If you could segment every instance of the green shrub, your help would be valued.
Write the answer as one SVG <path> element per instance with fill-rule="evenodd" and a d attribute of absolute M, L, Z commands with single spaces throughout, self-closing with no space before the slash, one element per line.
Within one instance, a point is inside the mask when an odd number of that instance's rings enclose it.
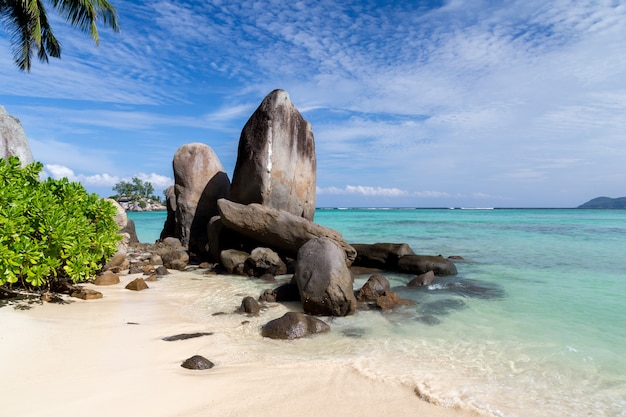
<path fill-rule="evenodd" d="M 65 178 L 59 180 L 47 179 L 41 182 L 39 178 L 43 165 L 37 161 L 21 169 L 18 158 L 9 157 L 8 162 L 0 158 L 0 285 L 13 284 L 28 288 L 44 286 L 49 289 L 53 280 L 57 278 L 67 278 L 75 283 L 91 278 L 115 252 L 119 238 L 119 229 L 114 220 L 116 210 L 112 204 L 85 190 L 81 184 L 69 181 Z"/>

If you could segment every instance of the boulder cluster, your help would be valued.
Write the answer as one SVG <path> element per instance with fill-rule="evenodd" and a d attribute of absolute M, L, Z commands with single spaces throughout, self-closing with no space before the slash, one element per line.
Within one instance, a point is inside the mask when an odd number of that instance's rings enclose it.
<path fill-rule="evenodd" d="M 408 286 L 430 285 L 436 275 L 456 275 L 454 262 L 441 256 L 417 255 L 408 245 L 391 243 L 349 244 L 338 231 L 314 223 L 316 182 L 316 158 L 312 126 L 304 119 L 283 90 L 275 90 L 266 97 L 242 129 L 232 183 L 213 149 L 202 143 L 187 144 L 178 149 L 173 159 L 175 184 L 166 191 L 167 218 L 158 241 L 152 245 L 138 244 L 132 223 L 118 204 L 118 222 L 125 238 L 118 254 L 95 280 L 96 285 L 119 284 L 118 272 L 127 269 L 132 273 L 142 273 L 148 277 L 137 279 L 129 289 L 139 290 L 147 288 L 146 282 L 166 274 L 168 269 L 186 270 L 191 263 L 210 270 L 274 281 L 277 276 L 291 281 L 264 292 L 259 298 L 245 297 L 237 311 L 250 316 L 257 316 L 265 310 L 265 303 L 295 301 L 301 304 L 303 313 L 289 313 L 262 326 L 262 335 L 269 338 L 292 339 L 330 330 L 329 325 L 315 316 L 344 316 L 353 314 L 359 309 L 377 309 L 387 311 L 413 302 L 399 297 L 392 289 L 384 276 L 374 273 L 362 288 L 355 292 L 353 271 L 357 268 L 383 270 L 416 275 Z"/>
<path fill-rule="evenodd" d="M 355 292 L 351 266 L 362 266 L 415 274 L 456 275 L 454 263 L 440 256 L 419 256 L 405 244 L 349 245 L 339 232 L 314 223 L 316 183 L 316 159 L 314 138 L 311 126 L 291 102 L 288 94 L 282 90 L 275 90 L 266 97 L 244 126 L 240 137 L 236 164 L 231 181 L 217 155 L 211 147 L 201 143 L 187 144 L 178 149 L 173 159 L 175 184 L 166 191 L 167 218 L 160 236 L 161 243 L 174 240 L 181 243 L 179 252 L 187 251 L 189 259 L 208 262 L 226 272 L 273 281 L 277 275 L 293 274 L 291 282 L 261 295 L 261 302 L 300 300 L 305 315 L 326 316 L 342 316 L 354 314 L 359 304 L 373 306 L 385 310 L 412 303 L 399 297 L 389 288 L 388 280 L 375 274 L 360 291 Z M 317 333 L 327 328 L 313 320 L 292 314 L 284 318 L 285 323 L 269 323 L 263 330 L 264 335 L 276 334 L 277 338 L 301 337 L 299 331 L 284 330 L 286 326 Z M 247 297 L 238 310 L 255 316 L 261 309 Z M 432 281 L 430 275 L 417 279 L 413 285 L 426 285 Z M 167 267 L 185 268 L 183 263 Z"/>

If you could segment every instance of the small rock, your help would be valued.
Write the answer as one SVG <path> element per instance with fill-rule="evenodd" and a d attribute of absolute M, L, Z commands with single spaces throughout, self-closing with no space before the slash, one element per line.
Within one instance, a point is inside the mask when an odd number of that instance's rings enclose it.
<path fill-rule="evenodd" d="M 136 279 L 128 283 L 125 288 L 129 290 L 138 291 L 144 290 L 149 288 L 144 279 L 140 278 L 136 278 Z"/>
<path fill-rule="evenodd" d="M 400 298 L 394 291 L 387 291 L 381 296 L 376 299 L 376 306 L 385 312 L 393 309 L 401 305 L 413 305 L 414 303 L 413 301 Z"/>
<path fill-rule="evenodd" d="M 181 365 L 184 368 L 194 370 L 204 370 L 213 368 L 214 364 L 209 360 L 199 355 L 194 355 L 184 361 Z"/>
<path fill-rule="evenodd" d="M 265 273 L 260 276 L 259 275 L 259 279 L 266 281 L 270 281 L 268 282 L 274 281 L 276 280 L 274 275 L 270 273 Z"/>
<path fill-rule="evenodd" d="M 84 289 L 79 289 L 73 292 L 71 295 L 73 297 L 85 300 L 96 299 L 102 298 L 103 297 L 102 293 L 99 292 L 94 290 L 88 289 L 86 289 L 82 288 Z"/>
<path fill-rule="evenodd" d="M 162 338 L 163 341 L 173 341 L 186 340 L 188 339 L 211 335 L 214 334 L 211 332 L 199 332 L 195 333 L 186 333 Z"/>
<path fill-rule="evenodd" d="M 262 336 L 274 339 L 285 339 L 290 340 L 298 338 L 306 337 L 313 334 L 330 331 L 330 326 L 326 323 L 316 318 L 303 313 L 293 312 L 288 312 L 281 317 L 268 322 L 262 329 Z"/>
<path fill-rule="evenodd" d="M 160 265 L 156 268 L 155 272 L 157 275 L 162 276 L 170 274 L 166 267 L 162 265 Z"/>
<path fill-rule="evenodd" d="M 422 286 L 429 285 L 434 281 L 435 277 L 435 273 L 432 271 L 428 271 L 427 273 L 421 274 L 417 276 L 407 283 L 407 286 L 411 287 L 418 286 Z"/>
<path fill-rule="evenodd" d="M 382 275 L 378 274 L 372 274 L 369 278 L 359 291 L 356 297 L 358 301 L 363 302 L 374 301 L 383 294 L 390 289 L 390 284 L 386 277 Z"/>
<path fill-rule="evenodd" d="M 94 285 L 102 286 L 119 284 L 120 282 L 119 275 L 111 271 L 105 271 L 96 277 L 93 282 Z"/>
<path fill-rule="evenodd" d="M 129 263 L 124 253 L 118 253 L 111 258 L 111 259 L 103 268 L 104 271 L 111 271 L 118 274 L 121 270 L 125 270 L 129 268 Z"/>
<path fill-rule="evenodd" d="M 239 307 L 238 312 L 245 313 L 251 315 L 255 315 L 255 316 L 259 315 L 260 310 L 260 306 L 258 302 L 252 297 L 248 296 L 243 298 L 241 306 Z"/>

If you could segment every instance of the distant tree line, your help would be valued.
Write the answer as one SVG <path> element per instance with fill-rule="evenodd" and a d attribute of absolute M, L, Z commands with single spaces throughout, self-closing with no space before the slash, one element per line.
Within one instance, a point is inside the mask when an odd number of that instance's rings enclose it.
<path fill-rule="evenodd" d="M 143 181 L 136 177 L 132 177 L 131 182 L 123 181 L 116 184 L 113 189 L 117 194 L 110 197 L 117 200 L 124 198 L 133 201 L 140 201 L 150 199 L 161 203 L 161 197 L 154 195 L 154 188 L 151 183 L 147 181 Z"/>

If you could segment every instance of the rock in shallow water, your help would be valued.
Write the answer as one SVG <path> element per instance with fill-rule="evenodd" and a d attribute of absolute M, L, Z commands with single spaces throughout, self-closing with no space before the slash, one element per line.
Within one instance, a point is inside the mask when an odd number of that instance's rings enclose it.
<path fill-rule="evenodd" d="M 313 334 L 326 332 L 330 331 L 330 326 L 324 322 L 314 317 L 306 315 L 302 313 L 293 312 L 289 312 L 284 315 L 267 323 L 262 329 L 262 336 L 274 339 L 285 339 L 290 340 L 298 338 L 306 337 Z"/>
<path fill-rule="evenodd" d="M 184 361 L 180 366 L 187 369 L 196 370 L 203 370 L 210 369 L 214 367 L 214 363 L 200 355 L 194 355 Z"/>

